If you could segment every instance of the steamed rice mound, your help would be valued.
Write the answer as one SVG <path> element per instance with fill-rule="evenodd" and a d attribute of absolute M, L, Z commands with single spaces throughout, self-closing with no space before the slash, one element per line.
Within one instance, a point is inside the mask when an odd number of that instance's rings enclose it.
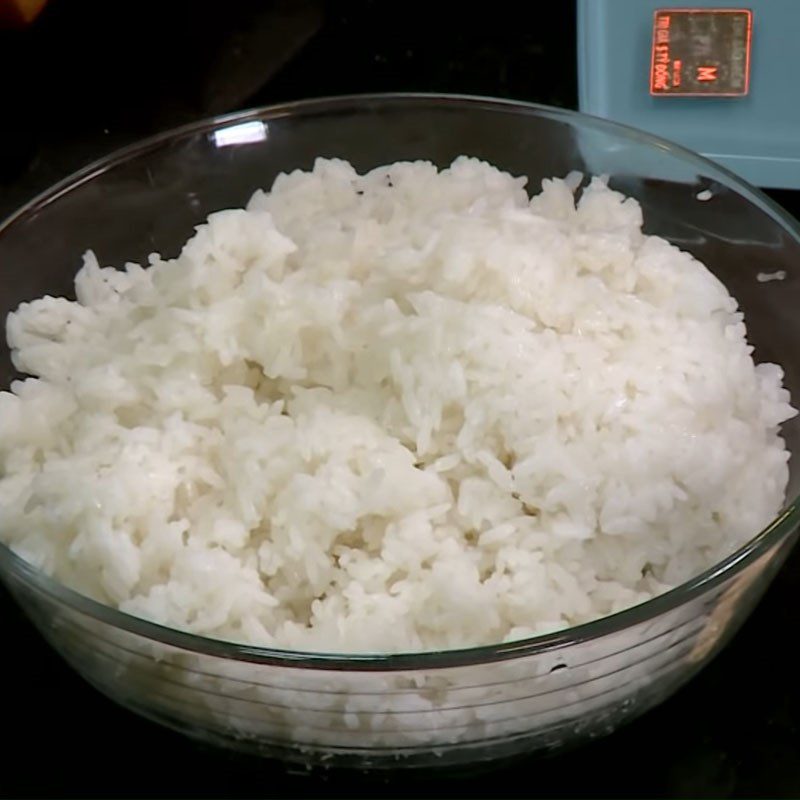
<path fill-rule="evenodd" d="M 428 163 L 397 163 L 360 176 L 343 160 L 318 160 L 312 171 L 279 176 L 269 193 L 256 192 L 246 208 L 214 213 L 172 261 L 151 255 L 149 267 L 101 268 L 90 251 L 75 281 L 77 301 L 48 297 L 24 304 L 8 317 L 7 334 L 17 369 L 32 376 L 0 394 L 0 538 L 29 561 L 80 592 L 139 616 L 204 635 L 243 642 L 313 651 L 413 651 L 498 643 L 577 624 L 635 605 L 702 571 L 764 528 L 783 506 L 788 456 L 777 426 L 794 414 L 777 365 L 754 365 L 737 303 L 704 265 L 660 238 L 643 235 L 640 206 L 594 179 L 575 204 L 571 181 L 545 181 L 541 193 L 529 200 L 523 180 L 463 157 L 443 172 Z"/>

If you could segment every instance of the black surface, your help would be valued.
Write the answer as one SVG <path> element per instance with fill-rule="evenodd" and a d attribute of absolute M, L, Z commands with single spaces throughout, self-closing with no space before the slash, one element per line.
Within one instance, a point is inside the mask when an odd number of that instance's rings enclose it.
<path fill-rule="evenodd" d="M 0 123 L 0 217 L 86 162 L 141 136 L 219 111 L 298 98 L 350 92 L 416 90 L 487 94 L 571 107 L 576 105 L 574 19 L 571 2 L 562 2 L 544 25 L 534 5 L 499 1 L 469 11 L 464 4 L 406 2 L 227 2 L 216 5 L 180 2 L 95 3 L 53 0 L 38 23 L 24 32 L 0 32 L 0 71 L 3 88 Z M 611 737 L 549 760 L 527 759 L 488 774 L 416 779 L 392 774 L 374 782 L 353 775 L 301 776 L 286 773 L 280 765 L 205 748 L 115 707 L 70 672 L 38 637 L 4 593 L 0 594 L 3 642 L 0 681 L 5 738 L 0 770 L 0 796 L 211 797 L 347 796 L 574 797 L 800 797 L 800 691 L 792 654 L 793 610 L 800 565 L 800 551 L 788 563 L 756 612 L 727 650 L 674 698 Z M 794 193 L 772 193 L 797 215 L 800 202 Z"/>

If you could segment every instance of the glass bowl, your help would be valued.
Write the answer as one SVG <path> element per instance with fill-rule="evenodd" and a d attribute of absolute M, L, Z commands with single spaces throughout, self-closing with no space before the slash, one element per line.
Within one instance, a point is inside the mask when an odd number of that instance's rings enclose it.
<path fill-rule="evenodd" d="M 714 656 L 746 618 L 795 543 L 799 518 L 795 504 L 800 476 L 796 463 L 791 472 L 787 506 L 775 521 L 730 557 L 678 588 L 629 610 L 565 631 L 498 646 L 419 654 L 347 656 L 282 651 L 211 640 L 160 626 L 100 605 L 52 581 L 0 544 L 0 576 L 27 615 L 64 659 L 97 689 L 135 712 L 203 740 L 301 763 L 368 768 L 450 766 L 563 747 L 608 732 L 668 697 Z M 444 167 L 462 153 L 479 157 L 515 174 L 527 176 L 534 191 L 543 178 L 579 171 L 610 176 L 610 185 L 636 198 L 643 207 L 646 232 L 663 236 L 702 260 L 728 287 L 744 309 L 756 359 L 783 364 L 787 388 L 800 397 L 800 360 L 795 356 L 800 333 L 800 227 L 766 197 L 724 169 L 684 149 L 635 130 L 576 113 L 527 104 L 459 96 L 391 95 L 322 99 L 249 111 L 200 122 L 148 139 L 92 165 L 29 203 L 0 227 L 0 313 L 3 317 L 21 302 L 46 294 L 68 294 L 83 251 L 91 245 L 102 263 L 144 262 L 153 250 L 172 257 L 209 212 L 244 204 L 256 188 L 268 187 L 279 172 L 311 166 L 318 155 L 348 159 L 360 170 L 399 160 L 428 159 Z M 0 363 L 0 385 L 7 387 L 14 374 L 6 348 Z M 783 426 L 790 452 L 797 450 L 800 420 Z M 782 270 L 788 275 L 784 281 L 760 282 L 757 275 Z"/>

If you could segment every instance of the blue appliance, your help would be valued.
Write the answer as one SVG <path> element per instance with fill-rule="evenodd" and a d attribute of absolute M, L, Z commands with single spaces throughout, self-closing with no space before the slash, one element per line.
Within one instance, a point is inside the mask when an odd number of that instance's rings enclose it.
<path fill-rule="evenodd" d="M 578 0 L 578 65 L 580 110 L 634 126 L 691 148 L 722 164 L 752 183 L 764 187 L 800 189 L 800 62 L 794 58 L 800 39 L 800 0 L 751 0 L 744 6 L 722 0 L 702 0 L 692 5 L 641 0 Z"/>

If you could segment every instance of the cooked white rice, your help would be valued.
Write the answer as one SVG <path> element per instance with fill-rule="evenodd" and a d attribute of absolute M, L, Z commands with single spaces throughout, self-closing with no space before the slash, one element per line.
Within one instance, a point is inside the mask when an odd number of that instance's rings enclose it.
<path fill-rule="evenodd" d="M 660 238 L 643 235 L 640 206 L 594 179 L 575 205 L 570 181 L 545 181 L 542 193 L 529 200 L 524 182 L 475 159 L 461 158 L 441 173 L 430 163 L 397 163 L 360 176 L 343 160 L 319 160 L 312 171 L 281 175 L 269 193 L 256 192 L 246 208 L 214 213 L 173 261 L 152 255 L 149 267 L 101 268 L 90 251 L 75 281 L 77 301 L 48 297 L 24 304 L 8 317 L 7 334 L 17 368 L 33 376 L 0 395 L 0 538 L 23 557 L 80 592 L 139 616 L 212 637 L 302 650 L 395 652 L 449 648 L 511 640 L 588 621 L 636 604 L 702 571 L 764 528 L 784 503 L 788 455 L 777 426 L 793 414 L 778 365 L 754 365 L 736 302 L 706 267 Z"/>

